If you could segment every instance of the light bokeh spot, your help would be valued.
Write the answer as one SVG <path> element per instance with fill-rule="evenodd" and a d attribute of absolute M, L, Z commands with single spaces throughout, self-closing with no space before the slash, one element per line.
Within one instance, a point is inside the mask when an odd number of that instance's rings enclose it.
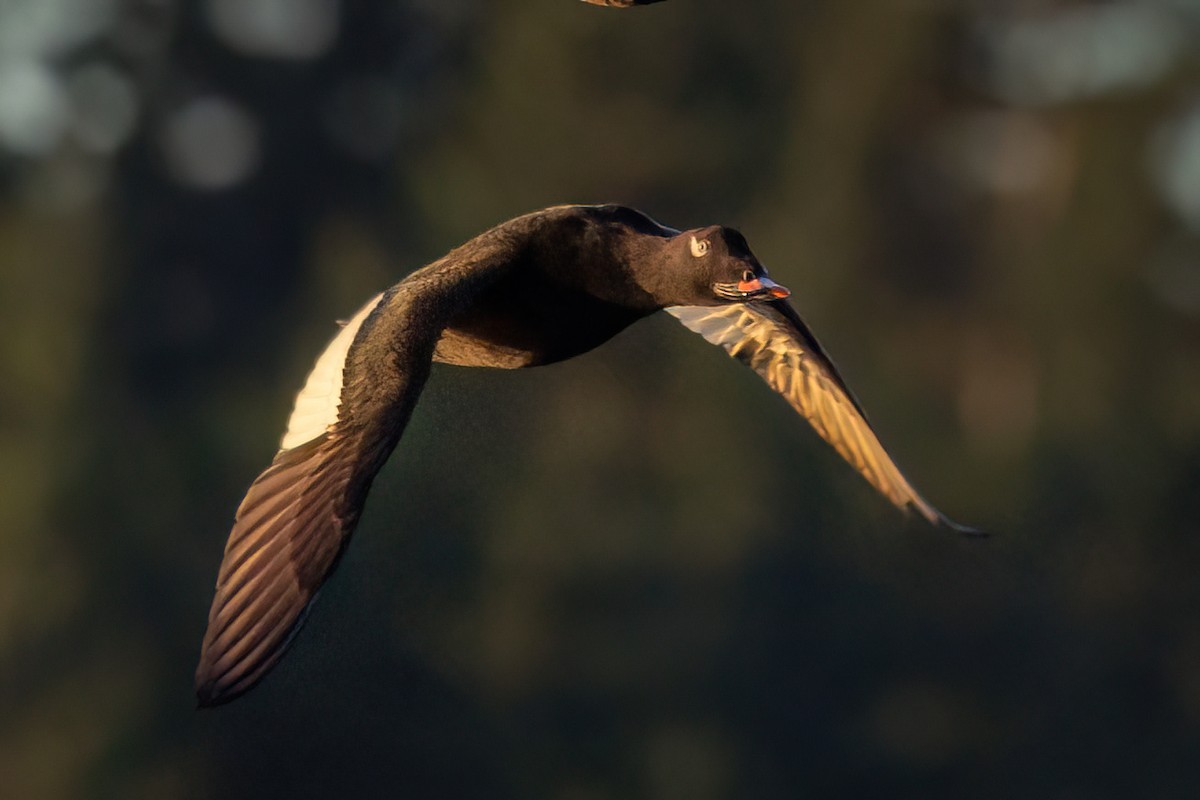
<path fill-rule="evenodd" d="M 260 155 L 258 125 L 248 114 L 228 99 L 217 96 L 208 96 L 194 100 L 176 112 L 168 119 L 162 134 L 162 147 L 170 172 L 179 182 L 199 189 L 216 190 L 232 187 L 246 178 L 257 166 Z"/>
<path fill-rule="evenodd" d="M 208 19 L 215 34 L 230 48 L 250 56 L 289 60 L 307 60 L 317 58 L 329 50 L 338 35 L 340 9 L 338 0 L 209 0 L 207 4 Z"/>
<path fill-rule="evenodd" d="M 68 113 L 67 102 L 60 84 L 49 70 L 35 61 L 19 61 L 6 66 L 0 65 L 0 144 L 10 150 L 22 155 L 35 156 L 47 153 L 56 147 L 66 125 Z"/>

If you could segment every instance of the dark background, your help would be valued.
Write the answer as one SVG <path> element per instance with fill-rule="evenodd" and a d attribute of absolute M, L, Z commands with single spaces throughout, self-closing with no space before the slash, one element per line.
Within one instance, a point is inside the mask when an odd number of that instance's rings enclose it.
<path fill-rule="evenodd" d="M 622 12 L 564 0 L 5 0 L 0 10 L 0 779 L 5 797 L 801 798 L 1192 798 L 1200 791 L 1200 360 L 1200 4 L 1195 2 L 675 1 Z M 830 349 L 900 464 L 928 498 L 954 518 L 998 532 L 990 541 L 965 541 L 903 520 L 752 375 L 666 317 L 641 323 L 598 351 L 562 365 L 516 373 L 437 368 L 403 443 L 377 482 L 354 544 L 290 654 L 259 688 L 227 708 L 195 712 L 191 679 L 224 540 L 242 492 L 275 451 L 293 395 L 333 327 L 376 291 L 494 223 L 547 204 L 614 201 L 634 205 L 671 226 L 738 226 Z"/>

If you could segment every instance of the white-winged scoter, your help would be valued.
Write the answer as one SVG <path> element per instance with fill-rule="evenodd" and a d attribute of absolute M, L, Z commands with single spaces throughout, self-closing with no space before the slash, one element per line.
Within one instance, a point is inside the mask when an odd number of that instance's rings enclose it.
<path fill-rule="evenodd" d="M 976 532 L 951 522 L 917 493 L 887 454 L 828 356 L 785 298 L 790 292 L 772 281 L 739 232 L 719 225 L 680 232 L 660 225 L 635 209 L 609 206 L 556 206 L 512 219 L 476 237 L 373 298 L 346 323 L 318 359 L 298 396 L 274 462 L 253 482 L 238 509 L 220 568 L 196 677 L 196 691 L 202 707 L 225 703 L 250 689 L 278 661 L 301 626 L 315 596 L 336 565 L 361 514 L 371 482 L 399 440 L 434 362 L 501 368 L 527 367 L 568 359 L 596 347 L 639 319 L 662 309 L 751 368 L 791 404 L 874 487 L 900 508 L 912 509 L 933 524 L 968 533 Z"/>

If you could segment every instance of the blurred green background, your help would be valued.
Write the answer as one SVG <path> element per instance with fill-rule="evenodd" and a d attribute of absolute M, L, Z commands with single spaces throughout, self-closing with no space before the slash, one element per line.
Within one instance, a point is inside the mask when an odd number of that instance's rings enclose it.
<path fill-rule="evenodd" d="M 6 798 L 235 798 L 392 796 L 474 798 L 1193 798 L 1200 784 L 1200 2 L 675 1 L 623 12 L 560 0 L 1 0 L 0 5 L 0 696 L 0 785 Z M 274 453 L 294 394 L 334 326 L 373 293 L 492 224 L 541 206 L 569 202 L 626 202 L 673 226 L 737 226 L 832 352 L 893 454 L 923 493 L 951 517 L 998 532 L 990 541 L 961 541 L 898 516 L 753 375 L 667 318 L 644 321 L 594 353 L 554 367 L 510 373 L 437 368 L 404 441 L 379 479 L 351 549 L 290 654 L 258 689 L 227 708 L 195 712 L 191 681 L 220 555 L 241 493 Z"/>

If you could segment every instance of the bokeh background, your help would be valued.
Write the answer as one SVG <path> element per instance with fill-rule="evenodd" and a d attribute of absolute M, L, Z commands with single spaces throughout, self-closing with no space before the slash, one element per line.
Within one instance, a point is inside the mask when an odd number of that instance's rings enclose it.
<path fill-rule="evenodd" d="M 627 12 L 551 0 L 2 0 L 0 14 L 0 793 L 15 798 L 453 797 L 458 798 L 1191 798 L 1200 783 L 1200 2 L 677 0 Z M 241 493 L 274 452 L 294 393 L 334 325 L 379 289 L 494 223 L 547 204 L 623 201 L 679 228 L 722 222 L 740 228 L 829 348 L 907 474 L 948 515 L 997 532 L 989 541 L 959 540 L 898 516 L 750 373 L 669 319 L 651 319 L 569 364 L 513 373 L 437 368 L 403 443 L 379 479 L 353 546 L 288 657 L 258 689 L 227 708 L 197 713 L 190 683 L 224 540 Z"/>

